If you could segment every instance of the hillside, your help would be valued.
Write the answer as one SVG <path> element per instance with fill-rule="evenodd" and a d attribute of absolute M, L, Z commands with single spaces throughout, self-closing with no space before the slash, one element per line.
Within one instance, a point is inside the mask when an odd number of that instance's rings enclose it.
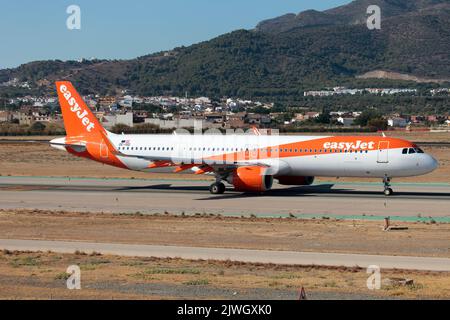
<path fill-rule="evenodd" d="M 381 9 L 383 19 L 399 16 L 409 13 L 415 12 L 441 4 L 449 3 L 447 0 L 413 0 L 409 1 L 401 0 L 357 0 L 345 5 L 341 6 L 321 12 L 310 10 L 302 12 L 297 15 L 293 14 L 289 14 L 276 18 L 263 21 L 257 25 L 256 30 L 275 34 L 296 28 L 310 26 L 314 27 L 320 25 L 346 25 L 365 24 L 367 15 L 366 10 L 371 5 L 378 5 Z"/>
<path fill-rule="evenodd" d="M 361 75 L 380 74 L 401 73 L 409 80 L 418 78 L 435 79 L 450 79 L 450 2 L 441 0 L 357 0 L 348 5 L 321 12 L 310 10 L 297 15 L 293 14 L 262 22 L 253 30 L 240 30 L 197 44 L 130 60 L 101 60 L 81 62 L 43 61 L 26 64 L 14 69 L 0 70 L 0 83 L 16 77 L 23 81 L 30 81 L 35 89 L 53 91 L 51 82 L 57 79 L 73 80 L 83 93 L 105 93 L 125 88 L 133 93 L 149 95 L 166 93 L 182 95 L 187 91 L 191 95 L 256 97 L 261 99 L 294 98 L 306 90 L 338 85 L 364 86 L 381 84 L 388 80 L 356 78 Z M 368 2 L 381 5 L 383 12 L 382 30 L 370 32 L 362 21 Z M 0 86 L 0 92 L 6 88 Z"/>

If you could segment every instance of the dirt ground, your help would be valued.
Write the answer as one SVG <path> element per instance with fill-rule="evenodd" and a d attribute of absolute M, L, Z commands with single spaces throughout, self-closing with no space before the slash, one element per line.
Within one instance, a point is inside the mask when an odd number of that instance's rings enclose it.
<path fill-rule="evenodd" d="M 300 289 L 304 286 L 308 299 L 358 299 L 429 298 L 448 299 L 450 295 L 450 273 L 416 272 L 396 270 L 382 270 L 381 276 L 382 284 L 380 290 L 369 290 L 366 283 L 368 276 L 365 269 L 356 268 L 339 268 L 308 266 L 285 266 L 212 261 L 192 261 L 177 259 L 134 258 L 102 255 L 77 252 L 73 254 L 14 252 L 4 250 L 0 252 L 0 299 L 286 299 L 291 300 L 298 299 Z M 79 266 L 81 271 L 81 290 L 67 290 L 66 283 L 69 276 L 66 271 L 70 265 Z M 393 278 L 413 279 L 414 283 L 407 286 L 389 285 L 385 281 Z"/>
<path fill-rule="evenodd" d="M 203 247 L 216 247 L 250 249 L 284 250 L 320 252 L 353 253 L 415 256 L 450 257 L 450 224 L 430 223 L 419 222 L 415 223 L 391 223 L 398 226 L 408 227 L 408 230 L 394 231 L 382 231 L 383 221 L 342 221 L 331 219 L 323 219 L 303 220 L 291 218 L 278 219 L 254 218 L 237 218 L 217 216 L 173 216 L 169 214 L 154 215 L 128 214 L 77 213 L 22 210 L 0 210 L 0 237 L 14 239 L 65 240 L 72 240 L 98 242 L 163 245 L 185 245 Z"/>
<path fill-rule="evenodd" d="M 212 180 L 211 176 L 203 175 L 164 173 L 148 173 L 125 170 L 97 163 L 93 161 L 75 157 L 65 152 L 54 149 L 43 143 L 0 143 L 0 175 L 7 176 L 47 176 L 68 177 L 121 178 L 154 179 L 183 179 Z M 425 176 L 395 179 L 394 182 L 442 182 L 446 183 L 450 182 L 450 148 L 442 146 L 432 146 L 430 147 L 423 147 L 425 151 L 433 155 L 440 162 L 440 167 L 433 172 Z M 450 133 L 397 133 L 395 132 L 390 135 L 415 141 L 450 142 Z M 378 179 L 346 178 L 340 178 L 339 181 L 375 181 L 379 182 Z M 7 139 L 25 140 L 26 139 L 50 139 L 53 137 L 7 137 Z M 328 181 L 335 178 L 319 178 L 315 181 Z"/>

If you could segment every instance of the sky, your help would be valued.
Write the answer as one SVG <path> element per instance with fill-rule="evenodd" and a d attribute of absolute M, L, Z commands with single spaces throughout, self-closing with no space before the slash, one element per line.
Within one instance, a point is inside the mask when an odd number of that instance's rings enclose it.
<path fill-rule="evenodd" d="M 120 59 L 129 59 L 155 52 L 172 49 L 179 46 L 192 44 L 211 39 L 219 35 L 239 29 L 252 29 L 262 20 L 276 17 L 288 13 L 296 13 L 309 9 L 323 10 L 349 3 L 350 0 L 170 0 L 57 0 L 1 0 L 0 7 L 0 69 L 15 67 L 21 64 L 37 60 L 59 59 L 64 60 L 77 60 L 81 58 Z M 81 30 L 69 30 L 65 24 L 70 15 L 66 11 L 71 4 L 79 6 L 81 13 Z"/>

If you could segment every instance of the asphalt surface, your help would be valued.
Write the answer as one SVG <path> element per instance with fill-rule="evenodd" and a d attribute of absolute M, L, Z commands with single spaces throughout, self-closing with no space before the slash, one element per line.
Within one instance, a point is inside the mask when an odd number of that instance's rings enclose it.
<path fill-rule="evenodd" d="M 30 240 L 0 239 L 0 248 L 9 250 L 26 251 L 49 251 L 61 253 L 73 253 L 77 251 L 88 253 L 95 252 L 107 255 L 114 255 L 140 257 L 177 258 L 196 260 L 213 260 L 234 261 L 254 263 L 267 263 L 289 265 L 305 265 L 359 267 L 366 268 L 373 265 L 386 269 L 426 270 L 431 271 L 450 271 L 450 259 L 446 258 L 415 257 L 351 254 L 325 253 L 282 251 L 212 248 L 172 246 L 141 245 L 123 244 L 58 241 Z"/>
<path fill-rule="evenodd" d="M 268 216 L 273 217 L 294 215 L 300 217 L 308 215 L 346 217 L 358 216 L 363 217 L 435 217 L 450 220 L 450 184 L 403 184 L 393 185 L 395 196 L 387 197 L 382 194 L 382 183 L 323 183 L 314 186 L 294 187 L 287 187 L 275 185 L 274 189 L 264 194 L 244 194 L 228 189 L 224 195 L 211 195 L 208 190 L 210 182 L 204 181 L 178 180 L 89 179 L 34 177 L 0 177 L 0 209 L 31 209 L 100 212 L 123 213 L 159 213 L 188 214 L 203 213 L 241 216 L 246 215 Z"/>

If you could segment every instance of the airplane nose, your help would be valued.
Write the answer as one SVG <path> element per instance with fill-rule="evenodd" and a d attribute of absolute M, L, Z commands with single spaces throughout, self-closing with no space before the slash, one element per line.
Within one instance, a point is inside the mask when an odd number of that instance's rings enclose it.
<path fill-rule="evenodd" d="M 437 167 L 438 169 L 439 164 L 437 160 L 433 157 L 431 155 L 427 155 L 424 165 L 427 170 L 429 170 L 429 172 L 434 171 Z"/>

